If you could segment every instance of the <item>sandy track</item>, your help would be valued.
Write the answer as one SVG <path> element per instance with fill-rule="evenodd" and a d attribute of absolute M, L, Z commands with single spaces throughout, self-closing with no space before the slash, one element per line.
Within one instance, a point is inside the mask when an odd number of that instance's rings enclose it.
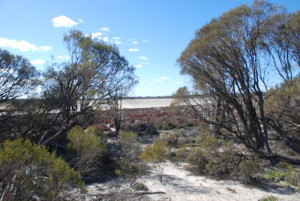
<path fill-rule="evenodd" d="M 144 183 L 151 192 L 161 191 L 167 194 L 161 194 L 149 195 L 148 197 L 154 200 L 161 201 L 159 200 L 182 201 L 241 201 L 239 200 L 248 201 L 256 201 L 264 197 L 272 195 L 276 197 L 278 200 L 289 201 L 300 201 L 300 194 L 280 189 L 266 191 L 261 189 L 246 186 L 238 182 L 230 181 L 219 181 L 208 179 L 205 177 L 192 175 L 192 174 L 184 169 L 182 163 L 179 167 L 169 162 L 166 165 L 164 173 L 163 183 L 160 183 L 154 169 L 151 169 L 150 174 L 140 179 L 140 182 Z"/>

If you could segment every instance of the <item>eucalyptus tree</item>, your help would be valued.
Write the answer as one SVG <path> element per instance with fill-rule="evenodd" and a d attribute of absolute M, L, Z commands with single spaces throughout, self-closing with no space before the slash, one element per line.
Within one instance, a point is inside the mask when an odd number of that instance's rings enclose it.
<path fill-rule="evenodd" d="M 195 37 L 188 46 L 182 53 L 178 61 L 181 67 L 182 73 L 190 75 L 193 79 L 196 92 L 206 98 L 201 101 L 195 99 L 195 104 L 203 110 L 195 110 L 200 118 L 224 131 L 234 134 L 239 139 L 249 148 L 258 153 L 266 155 L 272 154 L 269 146 L 268 139 L 269 132 L 268 125 L 268 118 L 265 113 L 264 92 L 268 90 L 268 79 L 293 79 L 295 70 L 299 64 L 299 26 L 292 23 L 298 20 L 299 12 L 291 15 L 283 7 L 275 6 L 265 1 L 255 1 L 251 6 L 243 5 L 233 9 L 214 19 L 197 31 Z M 285 59 L 281 55 L 286 55 Z"/>
<path fill-rule="evenodd" d="M 16 126 L 13 123 L 18 116 L 16 114 L 20 108 L 14 103 L 16 99 L 27 96 L 28 97 L 34 90 L 38 83 L 38 77 L 39 75 L 35 68 L 28 60 L 21 56 L 14 55 L 9 52 L 5 50 L 0 49 L 0 125 L 1 141 L 12 136 L 11 130 Z"/>
<path fill-rule="evenodd" d="M 60 64 L 51 64 L 44 75 L 45 81 L 45 99 L 53 101 L 53 109 L 58 111 L 55 120 L 56 128 L 52 127 L 52 131 L 47 130 L 43 135 L 40 142 L 44 144 L 48 144 L 56 140 L 61 140 L 69 129 L 78 122 L 79 115 L 90 115 L 97 107 L 106 102 L 107 98 L 111 97 L 113 93 L 123 87 L 121 83 L 136 81 L 137 79 L 134 73 L 134 67 L 130 66 L 127 60 L 121 56 L 116 46 L 97 40 L 85 35 L 81 31 L 73 30 L 70 34 L 64 36 L 64 41 L 70 54 L 70 61 Z"/>
<path fill-rule="evenodd" d="M 38 74 L 35 68 L 28 60 L 21 56 L 14 55 L 9 52 L 5 50 L 0 49 L 0 103 L 1 105 L 19 97 L 27 95 L 37 84 L 37 78 Z"/>

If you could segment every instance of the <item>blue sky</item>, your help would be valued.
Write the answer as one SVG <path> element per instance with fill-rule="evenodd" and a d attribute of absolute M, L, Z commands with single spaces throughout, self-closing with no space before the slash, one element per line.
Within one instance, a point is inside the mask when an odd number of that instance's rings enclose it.
<path fill-rule="evenodd" d="M 63 35 L 68 33 L 70 29 L 79 29 L 85 34 L 91 34 L 101 40 L 116 44 L 119 48 L 121 55 L 125 57 L 131 65 L 136 66 L 136 74 L 139 78 L 139 85 L 131 92 L 131 96 L 164 96 L 171 95 L 180 87 L 191 84 L 188 77 L 180 75 L 180 66 L 175 62 L 194 36 L 195 31 L 207 23 L 213 18 L 219 16 L 223 13 L 242 4 L 251 4 L 253 0 L 96 0 L 47 0 L 0 0 L 0 48 L 7 50 L 14 54 L 21 55 L 30 60 L 42 72 L 49 61 L 63 62 L 67 57 L 67 52 L 63 43 Z M 285 5 L 290 12 L 294 12 L 300 8 L 300 0 L 270 0 L 273 4 Z"/>

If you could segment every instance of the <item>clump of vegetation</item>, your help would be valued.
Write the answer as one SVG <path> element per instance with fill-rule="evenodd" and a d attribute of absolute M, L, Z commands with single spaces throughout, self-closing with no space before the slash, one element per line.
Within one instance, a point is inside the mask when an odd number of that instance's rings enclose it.
<path fill-rule="evenodd" d="M 188 153 L 187 160 L 190 163 L 197 166 L 197 170 L 200 174 L 204 174 L 223 179 L 235 177 L 236 178 L 242 178 L 246 179 L 252 176 L 257 173 L 261 170 L 261 161 L 256 157 L 247 157 L 242 154 L 235 151 L 233 144 L 233 142 L 229 141 L 225 142 L 217 138 L 213 135 L 209 134 L 204 130 L 203 130 L 197 139 L 197 143 L 195 148 L 194 148 Z"/>
<path fill-rule="evenodd" d="M 131 132 L 121 132 L 119 136 L 121 148 L 120 156 L 120 160 L 118 162 L 118 168 L 116 171 L 117 174 L 124 177 L 128 179 L 132 179 L 134 180 L 145 172 L 146 168 L 146 167 L 142 160 L 138 157 L 142 152 L 141 148 L 140 147 L 137 143 L 137 133 Z"/>
<path fill-rule="evenodd" d="M 277 201 L 278 199 L 274 196 L 269 196 L 259 199 L 259 201 Z"/>
<path fill-rule="evenodd" d="M 146 185 L 142 183 L 138 182 L 136 182 L 132 184 L 131 187 L 133 190 L 138 191 L 148 191 L 148 189 Z"/>
<path fill-rule="evenodd" d="M 67 146 L 67 152 L 70 164 L 79 172 L 82 176 L 92 178 L 98 178 L 101 174 L 101 167 L 103 163 L 104 158 L 107 152 L 106 144 L 100 130 L 95 127 L 91 126 L 84 130 L 82 127 L 77 126 L 68 131 L 67 138 L 69 142 Z"/>
<path fill-rule="evenodd" d="M 166 142 L 162 141 L 157 141 L 151 146 L 146 147 L 145 151 L 141 154 L 141 157 L 144 161 L 149 162 L 153 164 L 159 177 L 161 184 L 162 182 L 164 170 L 166 164 L 166 160 L 168 159 L 169 154 L 169 150 L 167 149 Z"/>
<path fill-rule="evenodd" d="M 169 147 L 170 146 L 177 147 L 185 143 L 186 139 L 185 135 L 183 134 L 185 133 L 179 132 L 172 132 L 166 131 L 168 132 L 161 132 L 160 135 L 160 140 L 165 141 Z"/>
<path fill-rule="evenodd" d="M 176 125 L 173 124 L 173 122 L 165 120 L 164 120 L 159 127 L 159 129 L 164 130 L 170 130 L 176 128 Z"/>
<path fill-rule="evenodd" d="M 185 161 L 189 153 L 188 145 L 186 144 L 182 144 L 179 149 L 178 148 L 175 155 L 176 157 L 176 161 L 183 162 Z"/>
<path fill-rule="evenodd" d="M 49 153 L 45 147 L 31 143 L 29 140 L 18 139 L 13 141 L 5 141 L 3 147 L 0 151 L 0 191 L 1 199 L 8 200 L 56 200 L 62 192 L 73 187 L 81 188 L 84 191 L 83 184 L 80 178 L 80 174 L 70 167 L 65 161 L 60 158 L 57 158 L 54 153 Z"/>
<path fill-rule="evenodd" d="M 284 182 L 286 185 L 293 186 L 297 189 L 296 190 L 300 192 L 300 174 L 299 170 L 298 170 L 287 163 L 283 162 L 279 162 L 281 163 L 277 164 L 278 167 L 276 168 L 275 166 L 274 170 L 271 170 L 267 172 L 264 176 L 266 178 L 276 182 Z"/>

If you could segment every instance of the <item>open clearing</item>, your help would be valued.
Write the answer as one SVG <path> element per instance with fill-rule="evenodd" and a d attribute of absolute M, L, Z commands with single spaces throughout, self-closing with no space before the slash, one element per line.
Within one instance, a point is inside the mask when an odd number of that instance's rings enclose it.
<path fill-rule="evenodd" d="M 271 189 L 265 190 L 249 186 L 233 181 L 220 181 L 209 179 L 203 176 L 195 176 L 183 168 L 185 164 L 176 165 L 170 162 L 167 162 L 165 167 L 163 181 L 163 183 L 160 182 L 154 168 L 151 168 L 149 174 L 139 179 L 138 181 L 146 185 L 150 192 L 164 192 L 164 194 L 154 194 L 148 195 L 146 200 L 163 201 L 167 200 L 172 201 L 241 201 L 239 200 L 248 201 L 257 201 L 262 198 L 273 195 L 280 201 L 295 201 L 300 200 L 300 193 L 295 193 L 291 190 L 281 189 Z M 87 186 L 88 194 L 95 194 L 99 193 L 96 189 L 100 187 L 101 189 L 101 184 Z"/>

